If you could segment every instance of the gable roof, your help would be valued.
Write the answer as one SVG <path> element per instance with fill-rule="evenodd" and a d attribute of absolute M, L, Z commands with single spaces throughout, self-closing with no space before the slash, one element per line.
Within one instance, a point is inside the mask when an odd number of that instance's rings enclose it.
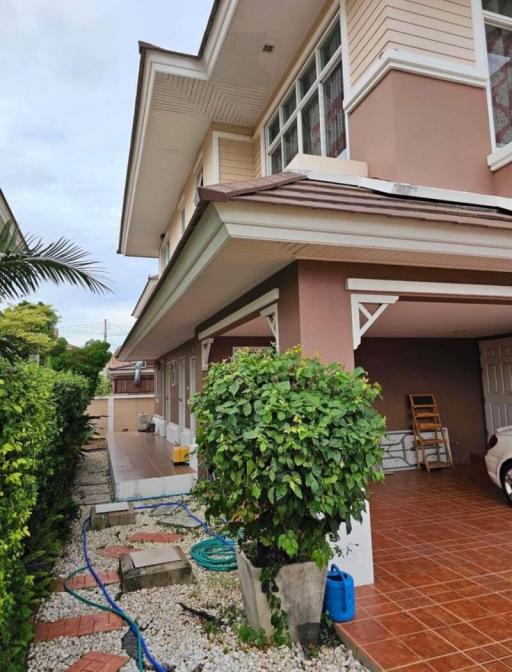
<path fill-rule="evenodd" d="M 198 188 L 200 199 L 203 203 L 214 202 L 240 201 L 272 205 L 280 205 L 345 212 L 427 220 L 503 228 L 512 228 L 512 212 L 497 205 L 482 205 L 456 202 L 457 192 L 453 192 L 453 199 L 437 200 L 412 196 L 407 193 L 388 193 L 364 186 L 308 178 L 305 174 L 291 171 L 286 171 L 275 175 L 244 181 L 228 182 Z"/>

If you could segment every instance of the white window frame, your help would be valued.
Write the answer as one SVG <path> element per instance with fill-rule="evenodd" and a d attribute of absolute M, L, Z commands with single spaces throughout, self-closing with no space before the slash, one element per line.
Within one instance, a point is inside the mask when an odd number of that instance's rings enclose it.
<path fill-rule="evenodd" d="M 491 80 L 491 74 L 489 69 L 486 30 L 485 26 L 490 25 L 512 31 L 512 18 L 483 9 L 481 0 L 474 0 L 479 6 L 481 19 L 479 28 L 480 38 L 478 42 L 479 47 L 484 51 L 481 61 L 485 61 L 485 66 L 487 74 L 487 81 L 486 88 L 489 118 L 489 127 L 491 135 L 491 142 L 492 152 L 487 158 L 487 163 L 492 171 L 497 170 L 512 161 L 512 142 L 502 146 L 498 146 L 496 142 L 496 134 L 494 120 L 494 113 L 492 101 Z"/>
<path fill-rule="evenodd" d="M 284 157 L 284 137 L 293 124 L 297 122 L 297 135 L 298 153 L 303 153 L 302 118 L 302 111 L 316 93 L 318 92 L 320 127 L 321 156 L 326 156 L 326 135 L 325 130 L 323 85 L 338 65 L 341 67 L 343 86 L 345 92 L 345 85 L 342 55 L 343 37 L 343 28 L 339 11 L 329 23 L 313 49 L 306 57 L 298 74 L 293 83 L 287 90 L 280 100 L 265 126 L 264 133 L 266 174 L 272 174 L 272 155 L 275 149 L 281 144 L 281 156 L 282 170 L 286 168 Z M 327 63 L 321 68 L 321 50 L 325 41 L 336 24 L 338 23 L 341 39 L 341 43 Z M 316 79 L 304 97 L 300 99 L 300 80 L 314 58 L 316 69 Z M 285 122 L 283 115 L 283 105 L 294 91 L 297 103 L 295 110 Z M 270 143 L 269 129 L 276 119 L 278 116 L 280 129 L 275 138 Z M 337 158 L 348 158 L 347 118 L 344 111 L 344 126 L 346 142 L 346 146 Z"/>

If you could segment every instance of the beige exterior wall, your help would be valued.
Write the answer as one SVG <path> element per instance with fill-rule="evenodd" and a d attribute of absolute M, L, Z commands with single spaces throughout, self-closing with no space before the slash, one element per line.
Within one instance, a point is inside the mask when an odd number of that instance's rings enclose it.
<path fill-rule="evenodd" d="M 256 168 L 255 161 L 255 143 L 251 141 L 238 140 L 220 137 L 218 140 L 219 144 L 219 181 L 221 182 L 248 179 L 255 177 Z"/>
<path fill-rule="evenodd" d="M 138 413 L 145 413 L 151 416 L 155 414 L 155 400 L 154 396 L 142 395 L 138 396 L 114 395 L 114 416 L 113 431 L 137 431 Z M 98 435 L 102 437 L 106 436 L 108 432 L 109 397 L 97 397 L 92 400 L 87 409 L 87 413 L 92 416 L 100 416 L 98 419 L 93 421 Z"/>
<path fill-rule="evenodd" d="M 387 49 L 407 51 L 470 65 L 475 63 L 475 51 L 471 5 L 471 0 L 439 0 L 435 2 L 425 2 L 425 0 L 346 0 L 347 24 L 349 38 L 350 70 L 351 82 L 355 83 L 378 56 Z"/>
<path fill-rule="evenodd" d="M 97 434 L 101 437 L 106 436 L 108 429 L 108 399 L 105 397 L 99 397 L 92 399 L 86 411 L 89 416 L 94 416 L 93 422 Z"/>
<path fill-rule="evenodd" d="M 137 431 L 137 426 L 139 413 L 144 413 L 150 416 L 155 415 L 155 402 L 154 397 L 141 397 L 115 398 L 114 409 L 115 409 L 114 428 L 114 432 L 129 431 Z"/>
<path fill-rule="evenodd" d="M 203 183 L 207 185 L 222 181 L 229 181 L 254 177 L 259 163 L 259 150 L 257 160 L 255 154 L 255 147 L 260 145 L 254 141 L 236 140 L 231 137 L 235 135 L 252 138 L 253 130 L 241 127 L 223 124 L 212 124 L 204 138 L 192 169 L 185 183 L 177 206 L 171 217 L 162 242 L 162 248 L 169 240 L 171 253 L 175 250 L 182 235 L 182 222 L 181 211 L 185 209 L 185 222 L 188 223 L 195 209 L 194 197 L 196 192 L 197 176 L 202 165 L 203 171 Z M 230 136 L 228 139 L 218 136 L 223 133 Z M 163 270 L 161 258 L 161 270 Z"/>

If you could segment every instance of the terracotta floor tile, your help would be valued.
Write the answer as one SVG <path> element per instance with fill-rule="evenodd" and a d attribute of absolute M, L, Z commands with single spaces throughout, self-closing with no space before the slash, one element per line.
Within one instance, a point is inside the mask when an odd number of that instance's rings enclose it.
<path fill-rule="evenodd" d="M 427 660 L 439 656 L 445 655 L 456 652 L 456 648 L 446 640 L 432 630 L 425 630 L 418 633 L 401 637 L 401 639 L 407 646 L 420 655 L 421 659 Z"/>
<path fill-rule="evenodd" d="M 468 668 L 475 667 L 470 658 L 466 655 L 462 653 L 456 653 L 429 660 L 429 663 L 436 672 L 449 672 L 461 670 L 467 670 Z"/>
<path fill-rule="evenodd" d="M 391 634 L 380 622 L 372 618 L 363 620 L 340 624 L 336 624 L 336 628 L 342 630 L 351 639 L 358 644 L 364 644 L 390 638 Z"/>
<path fill-rule="evenodd" d="M 490 615 L 490 611 L 480 604 L 476 602 L 476 599 L 465 599 L 459 601 L 451 602 L 445 605 L 445 608 L 457 616 L 462 620 L 466 621 L 470 621 Z"/>
<path fill-rule="evenodd" d="M 499 594 L 490 593 L 478 597 L 472 598 L 474 602 L 481 606 L 489 612 L 493 614 L 504 614 L 512 611 L 512 602 Z"/>
<path fill-rule="evenodd" d="M 497 642 L 510 639 L 510 635 L 512 631 L 512 625 L 504 618 L 493 616 L 487 617 L 472 621 L 471 625 L 490 637 Z"/>
<path fill-rule="evenodd" d="M 421 658 L 398 639 L 394 638 L 368 644 L 365 648 L 365 652 L 379 665 L 385 670 L 389 670 L 411 664 L 417 662 L 421 662 Z"/>
<path fill-rule="evenodd" d="M 379 622 L 389 631 L 395 636 L 400 637 L 408 634 L 412 634 L 426 629 L 426 626 L 409 613 L 405 612 L 400 612 L 398 613 L 390 614 L 379 617 Z"/>

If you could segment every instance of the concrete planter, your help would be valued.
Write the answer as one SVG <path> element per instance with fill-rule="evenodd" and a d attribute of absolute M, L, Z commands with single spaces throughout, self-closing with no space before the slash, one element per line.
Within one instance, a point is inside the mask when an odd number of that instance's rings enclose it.
<path fill-rule="evenodd" d="M 276 579 L 282 606 L 288 617 L 289 632 L 292 640 L 304 643 L 318 641 L 327 569 L 321 570 L 312 562 L 290 564 L 280 569 Z M 237 550 L 237 561 L 246 615 L 249 623 L 255 630 L 263 629 L 269 639 L 273 634 L 273 627 L 271 623 L 271 613 L 266 596 L 261 587 L 260 577 L 262 570 L 253 565 L 244 553 Z"/>

